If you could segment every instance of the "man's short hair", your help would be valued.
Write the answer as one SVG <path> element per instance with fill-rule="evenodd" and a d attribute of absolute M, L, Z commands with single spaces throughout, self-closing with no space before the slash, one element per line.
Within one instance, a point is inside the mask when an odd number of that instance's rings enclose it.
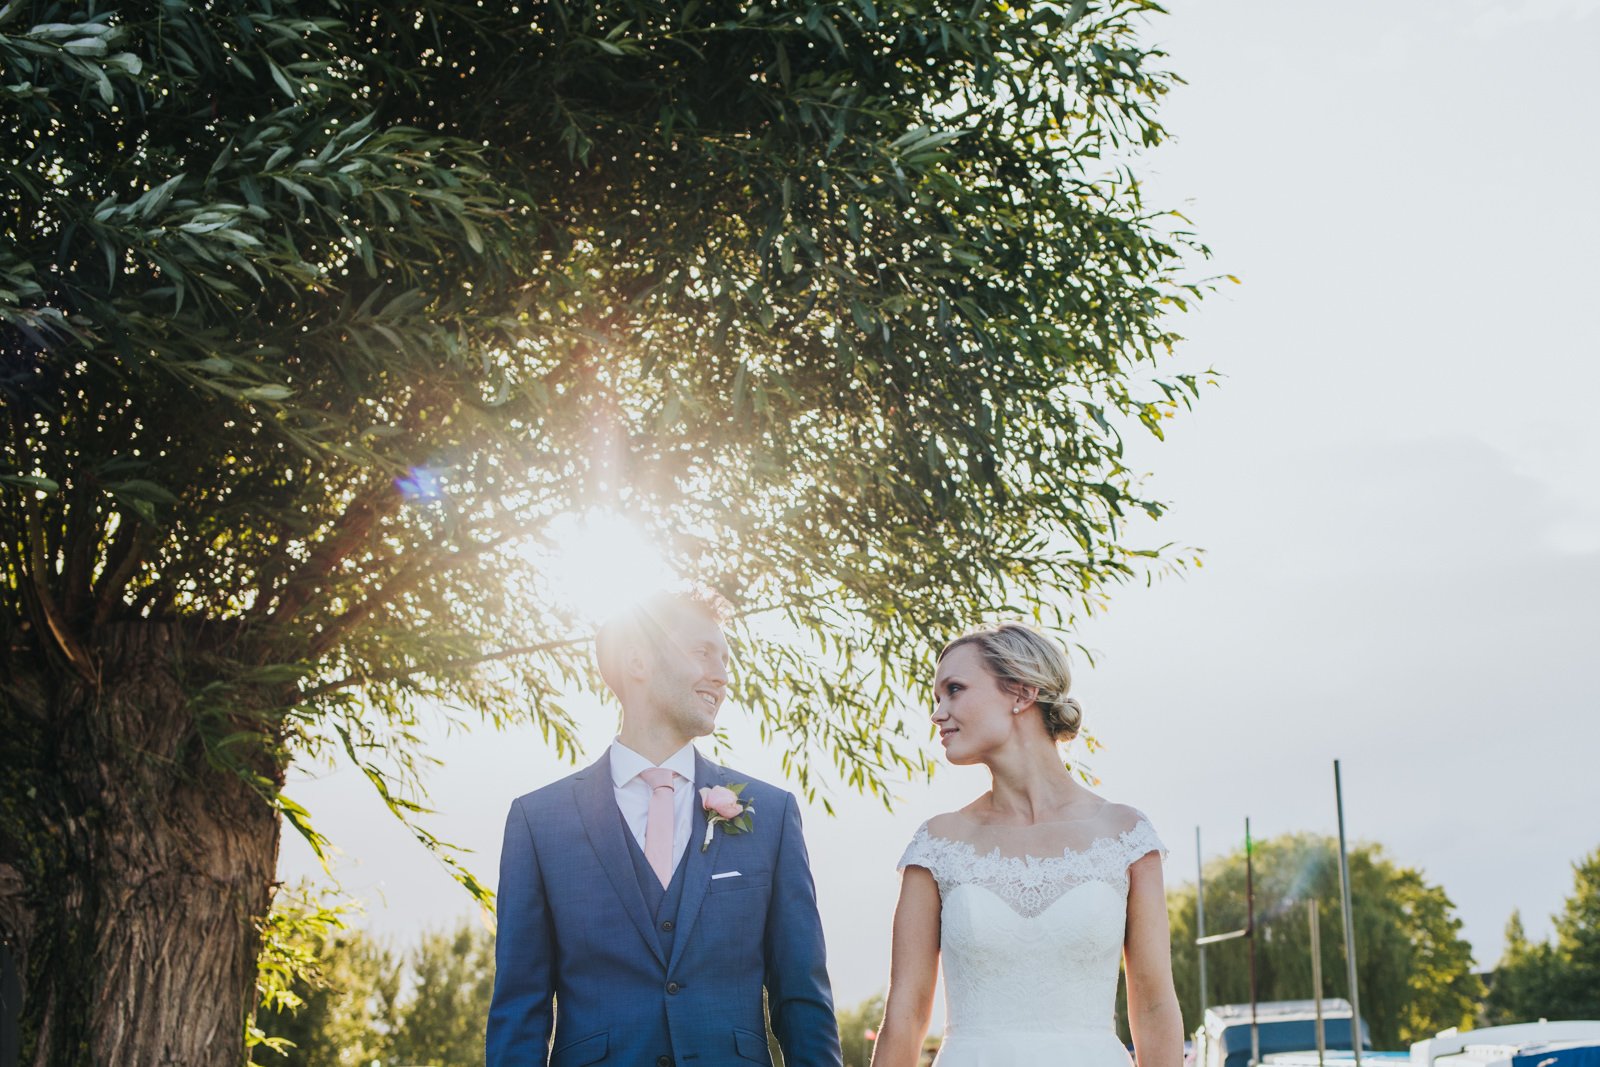
<path fill-rule="evenodd" d="M 658 591 L 620 611 L 605 621 L 596 634 L 596 656 L 602 679 L 620 699 L 625 675 L 625 658 L 631 646 L 642 644 L 658 659 L 669 645 L 674 621 L 685 613 L 693 613 L 722 625 L 731 614 L 731 604 L 723 597 L 704 583 L 694 582 Z"/>

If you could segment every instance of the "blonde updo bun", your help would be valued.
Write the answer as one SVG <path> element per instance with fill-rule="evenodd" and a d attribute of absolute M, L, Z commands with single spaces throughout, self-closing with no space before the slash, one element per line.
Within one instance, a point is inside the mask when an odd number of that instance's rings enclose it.
<path fill-rule="evenodd" d="M 1038 692 L 1036 702 L 1041 710 L 1044 725 L 1054 741 L 1068 741 L 1075 737 L 1081 728 L 1083 713 L 1082 705 L 1068 694 L 1071 687 L 1071 672 L 1066 654 L 1059 644 L 1026 624 L 1008 621 L 975 629 L 949 642 L 937 656 L 940 662 L 956 648 L 969 644 L 977 647 L 986 668 L 1007 689 L 1033 688 Z"/>

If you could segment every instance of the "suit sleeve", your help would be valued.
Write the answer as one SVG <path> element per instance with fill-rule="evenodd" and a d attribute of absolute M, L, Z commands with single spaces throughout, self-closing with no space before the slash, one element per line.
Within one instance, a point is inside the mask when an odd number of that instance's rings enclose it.
<path fill-rule="evenodd" d="M 546 1064 L 553 1021 L 554 972 L 554 941 L 537 853 L 523 801 L 513 802 L 506 824 L 497 896 L 496 973 L 486 1032 L 486 1067 L 526 1067 Z"/>
<path fill-rule="evenodd" d="M 765 932 L 766 983 L 772 1028 L 778 1038 L 787 1067 L 840 1067 L 842 1055 L 826 963 L 823 933 L 797 804 L 793 795 L 785 792 L 781 833 Z"/>

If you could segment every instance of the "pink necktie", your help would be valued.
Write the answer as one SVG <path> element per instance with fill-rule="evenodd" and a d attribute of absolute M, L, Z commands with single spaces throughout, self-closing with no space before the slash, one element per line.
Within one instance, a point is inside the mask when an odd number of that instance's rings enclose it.
<path fill-rule="evenodd" d="M 674 780 L 677 775 L 671 770 L 660 766 L 641 771 L 639 775 L 651 789 L 647 812 L 644 851 L 645 857 L 664 888 L 668 886 L 672 875 L 674 832 Z"/>

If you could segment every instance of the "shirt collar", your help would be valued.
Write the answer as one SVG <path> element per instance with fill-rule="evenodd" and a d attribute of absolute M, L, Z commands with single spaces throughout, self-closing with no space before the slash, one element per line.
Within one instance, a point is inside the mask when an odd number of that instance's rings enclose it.
<path fill-rule="evenodd" d="M 618 740 L 613 740 L 610 752 L 610 768 L 614 786 L 619 789 L 638 776 L 640 772 L 656 765 Z M 695 781 L 695 759 L 696 751 L 693 744 L 688 743 L 659 765 L 675 772 L 691 784 Z"/>

